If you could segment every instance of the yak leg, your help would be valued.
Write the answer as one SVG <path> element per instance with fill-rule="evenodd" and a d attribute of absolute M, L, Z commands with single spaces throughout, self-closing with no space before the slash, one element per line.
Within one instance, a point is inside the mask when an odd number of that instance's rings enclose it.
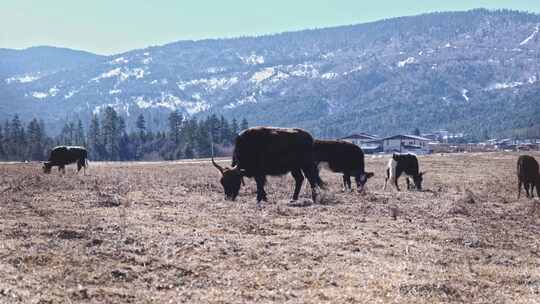
<path fill-rule="evenodd" d="M 400 191 L 398 184 L 398 177 L 396 176 L 394 176 L 392 180 L 398 192 L 399 191 Z"/>
<path fill-rule="evenodd" d="M 346 172 L 343 176 L 343 183 L 345 191 L 348 190 L 352 190 L 351 183 L 351 176 L 347 173 Z"/>
<path fill-rule="evenodd" d="M 60 165 L 58 169 L 60 173 L 61 172 L 63 174 L 65 174 L 65 165 Z"/>
<path fill-rule="evenodd" d="M 314 203 L 316 203 L 317 195 L 317 189 L 319 184 L 323 185 L 322 184 L 322 180 L 321 182 L 318 172 L 316 168 L 313 164 L 312 164 L 305 166 L 302 170 L 304 174 L 308 180 L 312 190 L 312 199 Z"/>
<path fill-rule="evenodd" d="M 390 171 L 387 167 L 386 172 L 385 181 L 383 189 L 383 191 L 386 190 L 387 184 L 389 179 L 390 173 Z"/>
<path fill-rule="evenodd" d="M 266 193 L 264 189 L 266 179 L 264 175 L 262 176 L 256 176 L 255 179 L 257 187 L 257 203 L 259 203 L 262 201 L 267 201 Z"/>
<path fill-rule="evenodd" d="M 525 182 L 524 185 L 525 190 L 527 198 L 528 198 L 530 197 L 529 192 L 529 182 Z"/>
<path fill-rule="evenodd" d="M 299 193 L 301 189 L 304 179 L 304 177 L 301 171 L 302 170 L 297 169 L 290 172 L 295 180 L 295 187 L 292 200 L 294 201 L 298 200 Z"/>
<path fill-rule="evenodd" d="M 406 177 L 407 190 L 411 190 L 411 187 L 409 177 Z"/>
<path fill-rule="evenodd" d="M 82 167 L 83 169 L 84 176 L 86 173 L 86 164 L 85 159 L 80 159 L 79 161 L 78 159 L 77 166 L 77 173 L 79 173 L 81 169 Z"/>
<path fill-rule="evenodd" d="M 520 197 L 521 192 L 522 184 L 521 180 L 518 180 L 518 200 Z"/>

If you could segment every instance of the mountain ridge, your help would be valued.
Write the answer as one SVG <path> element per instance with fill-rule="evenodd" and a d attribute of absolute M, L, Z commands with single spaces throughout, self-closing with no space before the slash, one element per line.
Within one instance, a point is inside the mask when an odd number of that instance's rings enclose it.
<path fill-rule="evenodd" d="M 477 9 L 464 12 L 440 12 L 394 18 L 360 24 L 249 37 L 186 40 L 99 57 L 86 56 L 71 66 L 48 73 L 41 77 L 30 72 L 0 76 L 2 119 L 18 111 L 24 118 L 41 114 L 54 130 L 66 119 L 77 117 L 87 120 L 90 112 L 99 112 L 106 106 L 111 106 L 127 117 L 128 125 L 138 113 L 144 113 L 154 128 L 165 128 L 164 118 L 171 110 L 178 109 L 185 115 L 223 114 L 227 117 L 246 117 L 253 124 L 266 124 L 304 127 L 318 135 L 337 136 L 356 131 L 368 131 L 379 134 L 411 130 L 415 127 L 426 129 L 446 128 L 456 132 L 475 133 L 486 130 L 494 133 L 540 124 L 536 97 L 539 93 L 538 58 L 540 15 L 507 10 L 493 11 Z M 43 109 L 44 101 L 52 110 Z"/>

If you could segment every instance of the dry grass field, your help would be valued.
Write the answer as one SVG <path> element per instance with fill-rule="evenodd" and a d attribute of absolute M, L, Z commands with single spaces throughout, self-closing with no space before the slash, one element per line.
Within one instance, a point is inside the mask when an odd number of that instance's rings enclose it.
<path fill-rule="evenodd" d="M 421 169 L 427 171 L 423 191 L 383 191 L 383 171 L 388 157 L 367 158 L 367 169 L 377 174 L 368 183 L 367 193 L 363 195 L 341 191 L 341 176 L 327 172 L 321 175 L 329 186 L 319 204 L 304 204 L 311 195 L 305 184 L 300 204 L 289 204 L 294 182 L 290 176 L 270 178 L 267 187 L 269 202 L 258 207 L 255 203 L 255 182 L 249 179 L 236 202 L 224 201 L 217 170 L 208 163 L 91 163 L 87 175 L 75 175 L 71 166 L 63 177 L 55 169 L 51 175 L 41 174 L 39 164 L 0 164 L 0 303 L 387 303 L 540 303 L 540 202 L 524 197 L 518 200 L 515 170 L 518 154 L 512 153 L 434 155 L 420 157 Z M 399 179 L 404 190 L 406 181 Z"/>

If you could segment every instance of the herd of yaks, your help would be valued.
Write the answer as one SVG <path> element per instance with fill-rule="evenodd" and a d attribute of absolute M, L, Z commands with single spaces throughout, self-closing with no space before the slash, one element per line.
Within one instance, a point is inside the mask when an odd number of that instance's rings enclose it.
<path fill-rule="evenodd" d="M 295 187 L 292 199 L 297 200 L 305 177 L 311 186 L 313 202 L 317 201 L 317 189 L 325 186 L 319 175 L 319 171 L 321 164 L 334 172 L 343 174 L 343 186 L 347 189 L 351 189 L 351 177 L 355 178 L 357 190 L 362 193 L 367 180 L 375 174 L 365 171 L 364 154 L 361 148 L 354 144 L 345 141 L 325 140 L 316 140 L 306 131 L 296 128 L 252 127 L 243 131 L 236 137 L 232 160 L 232 167 L 223 167 L 219 165 L 212 159 L 212 164 L 218 169 L 221 174 L 220 182 L 223 187 L 226 200 L 235 200 L 244 181 L 244 177 L 254 177 L 257 187 L 257 202 L 266 201 L 267 197 L 264 188 L 267 175 L 283 175 L 290 172 L 295 180 Z M 406 175 L 407 188 L 421 190 L 424 172 L 420 172 L 417 157 L 411 154 L 393 154 L 387 166 L 385 180 L 385 190 L 389 180 L 399 192 L 398 179 L 402 174 Z M 87 163 L 87 152 L 84 147 L 58 146 L 51 151 L 48 161 L 43 164 L 44 173 L 50 173 L 53 166 L 58 166 L 59 171 L 65 171 L 65 165 L 77 162 L 78 172 L 82 168 L 86 169 Z M 523 155 L 518 158 L 517 168 L 518 182 L 518 198 L 520 197 L 522 184 L 526 192 L 527 197 L 533 197 L 534 186 L 540 198 L 540 176 L 538 163 L 532 156 Z"/>

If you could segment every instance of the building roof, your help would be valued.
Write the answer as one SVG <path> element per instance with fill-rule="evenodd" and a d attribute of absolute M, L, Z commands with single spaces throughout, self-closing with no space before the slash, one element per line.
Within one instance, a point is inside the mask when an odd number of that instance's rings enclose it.
<path fill-rule="evenodd" d="M 342 139 L 362 139 L 371 140 L 379 138 L 377 137 L 376 136 L 361 132 L 362 133 L 355 133 L 345 137 L 341 138 Z"/>
<path fill-rule="evenodd" d="M 412 135 L 408 135 L 398 134 L 398 135 L 389 136 L 389 137 L 382 138 L 379 140 L 401 139 L 410 139 L 424 141 L 431 141 L 431 139 L 419 136 Z"/>

